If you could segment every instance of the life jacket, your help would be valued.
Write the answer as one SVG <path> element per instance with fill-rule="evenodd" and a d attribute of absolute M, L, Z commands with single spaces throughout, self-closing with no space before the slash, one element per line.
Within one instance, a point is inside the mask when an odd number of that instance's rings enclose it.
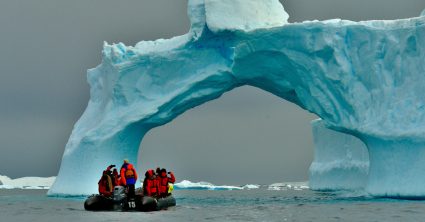
<path fill-rule="evenodd" d="M 162 178 L 162 174 L 158 179 L 159 183 L 159 191 L 160 195 L 167 194 L 168 192 L 168 178 L 167 176 L 163 177 Z"/>
<path fill-rule="evenodd" d="M 113 180 L 114 186 L 120 186 L 121 185 L 120 182 L 120 178 L 118 174 L 119 173 L 113 173 Z"/>
<path fill-rule="evenodd" d="M 169 185 L 168 185 L 170 181 L 166 173 L 162 171 L 160 177 L 158 177 L 159 184 L 159 188 L 160 196 L 167 196 L 169 187 Z"/>
<path fill-rule="evenodd" d="M 124 185 L 135 184 L 138 178 L 137 173 L 132 164 L 123 164 L 123 165 L 121 169 L 121 184 Z"/>
<path fill-rule="evenodd" d="M 134 170 L 132 169 L 127 169 L 125 172 L 125 176 L 127 179 L 130 178 L 135 178 Z"/>
<path fill-rule="evenodd" d="M 162 172 L 160 176 L 158 177 L 159 189 L 160 196 L 162 197 L 166 196 L 171 193 L 170 190 L 170 184 L 172 185 L 175 181 L 175 177 L 173 173 L 171 172 L 169 172 L 170 176 L 169 178 L 168 175 L 166 173 Z"/>
<path fill-rule="evenodd" d="M 143 183 L 143 187 L 144 195 L 149 196 L 157 196 L 158 194 L 158 182 L 157 178 L 154 178 L 153 175 L 153 169 L 152 171 L 148 171 L 145 175 L 146 175 L 146 177 Z"/>
<path fill-rule="evenodd" d="M 112 179 L 109 174 L 104 173 L 98 183 L 99 187 L 98 186 L 99 194 L 100 194 L 107 197 L 111 196 L 113 191 L 113 184 Z"/>

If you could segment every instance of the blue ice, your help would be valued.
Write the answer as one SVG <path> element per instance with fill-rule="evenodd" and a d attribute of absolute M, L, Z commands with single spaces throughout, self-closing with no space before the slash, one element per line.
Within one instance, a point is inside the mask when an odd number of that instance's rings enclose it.
<path fill-rule="evenodd" d="M 244 85 L 257 87 L 296 104 L 320 117 L 326 127 L 358 138 L 366 145 L 369 155 L 368 179 L 364 182 L 366 191 L 375 196 L 416 197 L 425 195 L 425 98 L 423 94 L 425 82 L 425 17 L 385 21 L 370 21 L 356 22 L 337 19 L 324 21 L 311 21 L 300 23 L 287 23 L 288 15 L 278 0 L 189 0 L 188 13 L 191 23 L 191 30 L 185 35 L 165 40 L 143 41 L 133 46 L 105 43 L 102 55 L 102 63 L 97 67 L 88 71 L 88 81 L 91 87 L 89 104 L 74 128 L 65 149 L 59 174 L 48 194 L 88 194 L 96 192 L 98 175 L 106 164 L 121 162 L 125 157 L 135 164 L 141 140 L 150 129 L 166 124 L 187 110 L 219 97 L 225 92 Z"/>

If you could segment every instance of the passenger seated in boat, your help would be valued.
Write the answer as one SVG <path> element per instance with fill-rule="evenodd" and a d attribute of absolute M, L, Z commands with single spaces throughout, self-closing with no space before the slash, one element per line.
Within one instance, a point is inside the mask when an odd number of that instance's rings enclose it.
<path fill-rule="evenodd" d="M 113 180 L 114 186 L 121 186 L 121 178 L 119 174 L 118 173 L 117 169 L 115 167 L 113 170 L 113 176 L 114 182 Z"/>
<path fill-rule="evenodd" d="M 168 173 L 170 176 L 170 177 L 167 175 L 167 172 L 165 168 L 161 169 L 159 177 L 157 178 L 159 186 L 159 197 L 166 197 L 170 195 L 169 190 L 170 187 L 169 184 L 174 184 L 176 179 L 173 173 L 174 172 L 168 172 Z"/>
<path fill-rule="evenodd" d="M 102 176 L 98 183 L 98 188 L 99 194 L 104 196 L 107 197 L 111 197 L 113 193 L 114 186 L 114 182 L 113 175 L 111 171 L 112 168 L 116 166 L 114 165 L 109 165 L 106 170 L 103 171 Z"/>
<path fill-rule="evenodd" d="M 145 173 L 145 178 L 143 182 L 143 194 L 146 196 L 157 197 L 158 195 L 158 182 L 154 172 L 154 170 L 150 169 Z"/>

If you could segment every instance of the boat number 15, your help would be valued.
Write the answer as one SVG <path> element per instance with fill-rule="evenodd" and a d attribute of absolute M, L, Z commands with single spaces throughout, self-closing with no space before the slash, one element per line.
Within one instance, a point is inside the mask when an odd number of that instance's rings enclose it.
<path fill-rule="evenodd" d="M 133 209 L 136 208 L 136 205 L 134 201 L 130 201 L 129 203 L 128 201 L 129 208 Z"/>

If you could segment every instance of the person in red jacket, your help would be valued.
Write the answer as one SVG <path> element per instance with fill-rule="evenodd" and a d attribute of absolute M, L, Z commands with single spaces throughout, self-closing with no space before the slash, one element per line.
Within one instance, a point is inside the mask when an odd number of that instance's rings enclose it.
<path fill-rule="evenodd" d="M 129 163 L 130 162 L 126 159 L 125 159 L 120 171 L 121 179 L 121 184 L 127 188 L 128 190 L 128 198 L 134 198 L 135 194 L 135 184 L 137 180 L 138 176 L 136 171 L 133 165 Z"/>
<path fill-rule="evenodd" d="M 157 197 L 158 195 L 158 183 L 154 170 L 150 169 L 145 173 L 145 178 L 143 182 L 143 194 L 146 196 Z"/>
<path fill-rule="evenodd" d="M 121 186 L 121 179 L 119 174 L 118 173 L 117 169 L 114 168 L 113 171 L 113 176 L 114 182 L 113 180 L 114 186 Z"/>
<path fill-rule="evenodd" d="M 116 166 L 114 165 L 109 165 L 106 170 L 104 170 L 101 178 L 98 183 L 98 188 L 99 194 L 100 194 L 106 197 L 111 197 L 113 193 L 114 185 L 113 177 L 112 174 L 111 169 Z"/>
<path fill-rule="evenodd" d="M 170 177 L 168 177 L 166 169 L 162 168 L 164 169 L 161 169 L 160 174 L 158 178 L 159 188 L 159 197 L 166 197 L 169 195 L 168 193 L 169 185 L 167 184 L 171 183 L 175 184 L 175 177 L 173 173 L 174 172 L 169 172 Z"/>

